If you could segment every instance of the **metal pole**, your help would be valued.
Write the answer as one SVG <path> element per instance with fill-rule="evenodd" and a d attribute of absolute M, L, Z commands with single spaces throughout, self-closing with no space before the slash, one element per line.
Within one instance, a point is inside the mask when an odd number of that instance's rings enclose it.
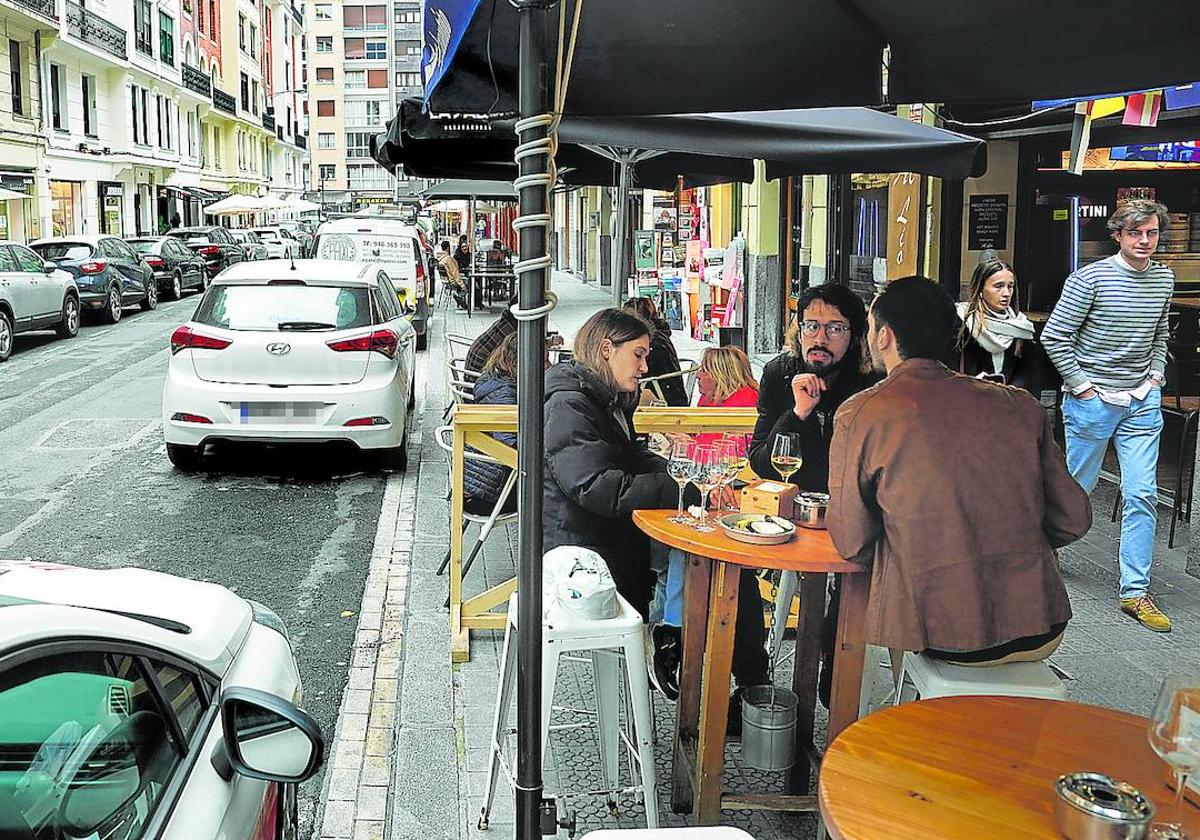
<path fill-rule="evenodd" d="M 626 288 L 629 272 L 628 268 L 632 251 L 632 231 L 629 224 L 629 208 L 632 185 L 632 152 L 624 151 L 620 153 L 619 166 L 617 217 L 616 256 L 613 267 L 613 306 L 619 308 L 622 304 Z"/>
<path fill-rule="evenodd" d="M 515 814 L 516 840 L 540 840 L 540 808 L 543 794 L 541 729 L 542 637 L 542 494 L 544 434 L 544 371 L 546 320 L 544 315 L 535 319 L 518 321 L 518 429 L 518 528 L 517 737 L 518 748 Z M 522 120 L 548 113 L 551 109 L 549 46 L 550 42 L 550 5 L 549 0 L 516 0 L 519 16 L 519 110 Z M 543 307 L 549 278 L 549 266 L 523 271 L 518 276 L 519 309 L 527 312 Z M 547 228 L 530 224 L 519 229 L 519 254 L 522 262 L 547 255 Z M 529 217 L 548 213 L 548 190 L 544 184 L 530 184 L 519 189 L 520 216 Z M 544 155 L 531 155 L 520 159 L 519 172 L 522 177 L 549 172 L 549 162 Z M 548 126 L 536 123 L 520 132 L 521 144 L 534 143 L 546 137 Z"/>

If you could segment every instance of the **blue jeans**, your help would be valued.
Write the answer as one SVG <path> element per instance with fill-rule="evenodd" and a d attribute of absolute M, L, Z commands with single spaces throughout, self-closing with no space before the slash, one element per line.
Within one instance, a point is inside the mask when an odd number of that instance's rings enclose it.
<path fill-rule="evenodd" d="M 663 606 L 662 623 L 676 627 L 682 627 L 682 616 L 685 556 L 682 550 L 671 548 L 668 557 L 668 565 L 665 576 L 661 574 L 659 579 L 663 584 Z"/>
<path fill-rule="evenodd" d="M 1143 400 L 1133 399 L 1128 407 L 1115 406 L 1104 402 L 1099 397 L 1083 400 L 1069 394 L 1064 398 L 1063 409 L 1068 470 L 1089 495 L 1096 486 L 1109 439 L 1114 441 L 1121 472 L 1121 489 L 1124 501 L 1119 557 L 1121 598 L 1136 598 L 1147 593 L 1153 556 L 1156 522 L 1157 482 L 1156 475 L 1160 438 L 1163 425 L 1160 388 L 1154 387 Z"/>

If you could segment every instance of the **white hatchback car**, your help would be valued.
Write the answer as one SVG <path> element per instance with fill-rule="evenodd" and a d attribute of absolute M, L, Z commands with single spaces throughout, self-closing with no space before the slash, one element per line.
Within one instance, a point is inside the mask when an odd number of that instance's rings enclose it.
<path fill-rule="evenodd" d="M 376 450 L 385 468 L 402 470 L 406 467 L 407 418 L 414 399 L 415 331 L 400 310 L 395 289 L 386 273 L 377 265 L 322 260 L 239 262 L 217 276 L 189 322 L 175 330 L 161 405 L 168 458 L 180 469 L 197 469 L 205 443 L 239 441 L 274 443 L 303 442 L 351 442 L 363 450 Z"/>
<path fill-rule="evenodd" d="M 257 235 L 267 250 L 268 258 L 273 259 L 283 259 L 301 256 L 301 245 L 290 230 L 277 226 L 252 228 L 248 231 Z"/>
<path fill-rule="evenodd" d="M 283 623 L 273 612 L 220 586 L 138 569 L 93 570 L 29 561 L 0 561 L 0 836 L 8 840 L 59 840 L 113 837 L 170 840 L 292 840 L 297 834 L 296 785 L 316 773 L 322 763 L 323 739 L 316 721 L 296 706 L 302 695 L 298 670 Z"/>

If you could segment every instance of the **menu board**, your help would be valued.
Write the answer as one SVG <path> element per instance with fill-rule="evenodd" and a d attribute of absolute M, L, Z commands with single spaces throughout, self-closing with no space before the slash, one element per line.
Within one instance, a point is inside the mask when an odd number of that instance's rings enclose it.
<path fill-rule="evenodd" d="M 1000 250 L 1007 249 L 1007 222 L 1009 199 L 1007 194 L 991 194 L 969 196 L 968 215 L 968 249 L 977 251 L 989 248 Z"/>

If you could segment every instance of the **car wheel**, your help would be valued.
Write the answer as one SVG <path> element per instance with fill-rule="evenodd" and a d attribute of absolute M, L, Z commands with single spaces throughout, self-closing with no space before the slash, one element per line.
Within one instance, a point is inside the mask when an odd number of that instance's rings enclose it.
<path fill-rule="evenodd" d="M 391 471 L 405 472 L 407 468 L 407 431 L 406 431 L 400 445 L 397 447 L 378 450 L 378 462 L 381 469 Z"/>
<path fill-rule="evenodd" d="M 170 293 L 170 299 L 175 300 L 181 299 L 183 289 L 182 274 L 176 271 L 172 278 L 172 283 Z"/>
<path fill-rule="evenodd" d="M 428 339 L 428 332 L 427 332 L 417 334 L 415 346 L 417 351 L 422 351 L 427 349 Z"/>
<path fill-rule="evenodd" d="M 114 285 L 109 287 L 108 301 L 102 313 L 102 318 L 106 324 L 115 324 L 120 321 L 123 313 L 121 294 L 117 286 Z"/>
<path fill-rule="evenodd" d="M 64 299 L 61 321 L 55 327 L 55 331 L 59 338 L 64 339 L 73 338 L 78 334 L 80 326 L 80 305 L 77 298 L 72 294 Z"/>
<path fill-rule="evenodd" d="M 157 306 L 158 300 L 158 290 L 157 281 L 152 278 L 147 284 L 145 296 L 140 304 L 142 311 L 148 311 L 154 310 Z"/>
<path fill-rule="evenodd" d="M 0 309 L 0 362 L 8 361 L 13 351 L 14 335 L 14 330 L 12 318 L 6 311 Z"/>
<path fill-rule="evenodd" d="M 176 468 L 184 472 L 192 472 L 200 469 L 201 455 L 201 447 L 167 443 L 166 447 L 168 458 Z"/>

